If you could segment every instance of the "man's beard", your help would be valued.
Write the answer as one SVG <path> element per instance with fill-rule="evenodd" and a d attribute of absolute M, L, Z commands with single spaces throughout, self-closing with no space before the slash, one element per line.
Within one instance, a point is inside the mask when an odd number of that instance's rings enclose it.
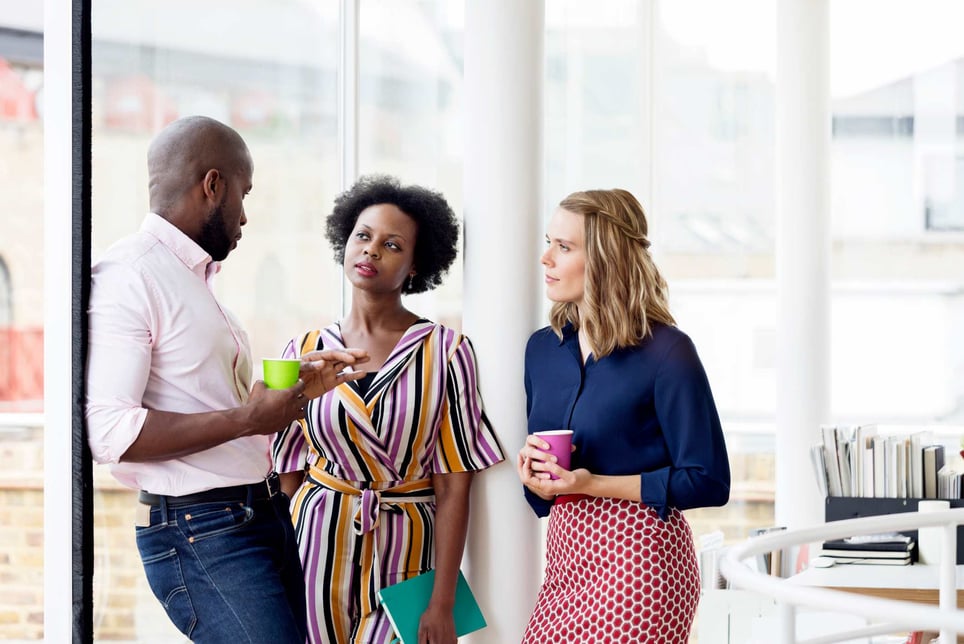
<path fill-rule="evenodd" d="M 223 203 L 215 207 L 203 224 L 200 236 L 199 245 L 211 256 L 214 261 L 223 261 L 230 252 L 233 240 L 229 238 L 224 218 Z"/>

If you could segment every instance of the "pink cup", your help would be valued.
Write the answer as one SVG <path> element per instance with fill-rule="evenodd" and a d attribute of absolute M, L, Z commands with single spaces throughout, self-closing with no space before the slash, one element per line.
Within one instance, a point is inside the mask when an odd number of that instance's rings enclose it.
<path fill-rule="evenodd" d="M 570 469 L 571 458 L 572 430 L 547 430 L 534 432 L 535 435 L 546 441 L 550 446 L 548 450 L 543 450 L 555 456 L 557 460 L 557 464 L 566 470 Z M 550 474 L 551 479 L 557 479 L 560 477 Z"/>

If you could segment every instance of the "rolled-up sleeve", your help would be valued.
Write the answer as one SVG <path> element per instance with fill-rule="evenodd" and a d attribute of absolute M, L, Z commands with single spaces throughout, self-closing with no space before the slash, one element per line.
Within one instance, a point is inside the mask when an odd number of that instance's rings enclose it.
<path fill-rule="evenodd" d="M 89 332 L 88 339 L 86 418 L 89 445 L 94 460 L 100 463 L 117 463 L 139 435 L 148 413 L 142 402 L 151 367 L 152 341 L 152 326 L 150 300 L 146 286 L 136 271 L 120 263 L 107 263 L 96 266 L 93 274 L 88 315 Z"/>

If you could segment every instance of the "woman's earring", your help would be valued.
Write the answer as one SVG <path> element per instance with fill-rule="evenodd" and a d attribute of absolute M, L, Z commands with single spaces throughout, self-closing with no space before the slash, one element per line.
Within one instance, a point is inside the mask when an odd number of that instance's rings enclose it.
<path fill-rule="evenodd" d="M 412 291 L 413 281 L 414 275 L 409 275 L 408 281 L 407 282 L 406 291 L 410 292 Z"/>

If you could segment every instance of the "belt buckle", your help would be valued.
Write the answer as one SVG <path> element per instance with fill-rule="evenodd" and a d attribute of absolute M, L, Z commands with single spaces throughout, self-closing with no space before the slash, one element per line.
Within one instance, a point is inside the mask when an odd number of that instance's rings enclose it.
<path fill-rule="evenodd" d="M 272 471 L 265 480 L 267 490 L 268 498 L 272 498 L 280 492 L 280 478 L 277 472 Z"/>

